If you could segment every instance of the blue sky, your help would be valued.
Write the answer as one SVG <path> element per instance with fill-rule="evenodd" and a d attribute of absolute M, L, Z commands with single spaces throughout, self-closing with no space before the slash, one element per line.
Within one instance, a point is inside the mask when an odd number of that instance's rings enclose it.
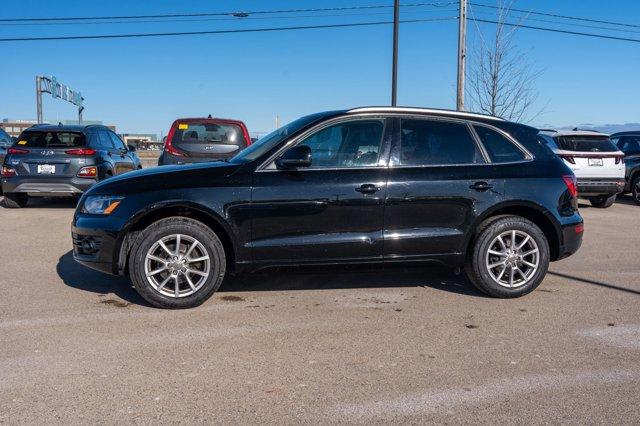
<path fill-rule="evenodd" d="M 388 105 L 390 96 L 391 26 L 338 29 L 134 39 L 0 43 L 0 118 L 35 119 L 34 75 L 56 75 L 61 82 L 81 91 L 86 99 L 85 119 L 97 119 L 117 126 L 119 132 L 165 132 L 176 117 L 211 115 L 243 119 L 254 133 L 273 130 L 276 114 L 282 123 L 315 111 L 365 105 Z M 533 63 L 543 71 L 538 83 L 540 107 L 546 105 L 545 112 L 533 124 L 565 125 L 640 122 L 640 44 L 526 30 L 522 29 L 517 36 L 518 47 L 528 52 Z M 402 25 L 400 32 L 399 105 L 455 108 L 457 21 L 449 21 Z M 63 0 L 56 1 L 2 0 L 0 18 L 71 16 L 89 16 L 244 11 L 360 5 L 393 4 L 391 0 L 182 1 L 134 1 L 114 0 L 107 2 Z M 377 9 L 321 18 L 279 18 L 254 15 L 251 19 L 75 25 L 0 25 L 0 37 L 191 31 L 391 20 L 392 9 Z M 640 4 L 637 0 L 615 0 L 547 1 L 519 0 L 516 7 L 606 20 L 638 23 Z M 44 101 L 44 119 L 75 119 L 75 106 L 46 97 Z M 456 16 L 455 4 L 436 8 L 403 8 L 403 19 Z M 561 28 L 640 39 L 640 28 L 629 28 L 633 33 L 554 25 Z M 475 25 L 469 23 L 470 39 L 477 37 Z M 478 17 L 490 18 L 484 10 L 475 8 Z M 492 27 L 483 23 L 480 29 L 489 33 Z M 481 3 L 494 4 L 496 0 L 476 0 Z M 534 25 L 552 25 L 540 22 L 529 22 Z"/>

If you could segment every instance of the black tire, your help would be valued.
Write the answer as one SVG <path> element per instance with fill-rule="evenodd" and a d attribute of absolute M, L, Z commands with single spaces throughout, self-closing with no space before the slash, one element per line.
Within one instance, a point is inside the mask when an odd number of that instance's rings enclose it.
<path fill-rule="evenodd" d="M 24 193 L 5 193 L 3 203 L 5 208 L 23 208 L 27 206 L 28 202 L 28 194 Z"/>
<path fill-rule="evenodd" d="M 212 230 L 201 222 L 186 217 L 170 217 L 158 221 L 146 228 L 137 238 L 130 252 L 129 259 L 129 272 L 135 288 L 144 299 L 152 305 L 161 308 L 179 309 L 190 308 L 198 306 L 210 298 L 215 291 L 219 288 L 224 278 L 226 270 L 226 258 L 223 246 L 220 240 Z M 209 273 L 201 287 L 192 294 L 182 297 L 171 297 L 161 293 L 152 286 L 145 274 L 145 261 L 147 253 L 154 244 L 162 238 L 174 234 L 181 234 L 195 239 L 203 246 L 210 261 Z"/>
<path fill-rule="evenodd" d="M 465 268 L 468 276 L 472 283 L 482 292 L 493 297 L 504 298 L 513 298 L 522 296 L 531 292 L 541 283 L 547 272 L 550 259 L 550 251 L 548 241 L 541 229 L 534 223 L 522 217 L 516 216 L 499 216 L 487 220 L 480 225 L 468 256 Z M 538 268 L 523 285 L 515 287 L 506 287 L 499 284 L 493 279 L 485 261 L 492 242 L 500 235 L 514 230 L 525 233 L 533 239 L 538 249 Z"/>
<path fill-rule="evenodd" d="M 640 205 L 640 174 L 637 174 L 639 175 L 635 176 L 631 184 L 631 193 L 634 200 L 636 204 Z"/>
<path fill-rule="evenodd" d="M 604 195 L 592 197 L 588 198 L 592 206 L 598 208 L 606 208 L 611 207 L 614 203 L 616 199 L 616 194 L 612 194 L 614 195 Z"/>

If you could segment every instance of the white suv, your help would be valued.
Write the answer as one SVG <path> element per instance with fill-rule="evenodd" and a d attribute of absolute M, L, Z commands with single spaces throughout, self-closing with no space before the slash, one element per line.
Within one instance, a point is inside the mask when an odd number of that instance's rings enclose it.
<path fill-rule="evenodd" d="M 623 191 L 625 184 L 625 173 L 624 154 L 610 140 L 608 135 L 599 132 L 573 129 L 572 131 L 540 130 L 539 135 L 540 140 L 551 148 L 573 171 L 577 179 L 579 196 L 589 199 L 593 206 L 603 208 L 609 207 L 614 203 L 617 194 Z"/>

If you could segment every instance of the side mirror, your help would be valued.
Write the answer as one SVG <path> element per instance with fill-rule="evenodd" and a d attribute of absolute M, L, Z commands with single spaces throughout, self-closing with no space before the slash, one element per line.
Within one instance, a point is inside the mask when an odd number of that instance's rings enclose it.
<path fill-rule="evenodd" d="M 277 168 L 285 170 L 295 169 L 301 167 L 310 167 L 312 163 L 312 157 L 311 148 L 305 145 L 300 145 L 287 149 L 275 162 Z"/>
<path fill-rule="evenodd" d="M 127 145 L 127 147 L 130 152 L 134 152 L 136 151 L 136 147 L 133 145 Z"/>

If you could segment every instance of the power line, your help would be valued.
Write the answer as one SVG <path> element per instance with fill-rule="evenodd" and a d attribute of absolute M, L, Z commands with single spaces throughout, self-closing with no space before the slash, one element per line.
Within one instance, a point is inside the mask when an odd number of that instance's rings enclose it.
<path fill-rule="evenodd" d="M 57 21 L 103 20 L 126 19 L 135 19 L 179 17 L 228 16 L 266 14 L 289 13 L 330 11 L 337 11 L 356 10 L 373 9 L 392 8 L 392 5 L 363 5 L 359 6 L 352 6 L 325 8 L 292 9 L 270 10 L 250 11 L 246 12 L 242 11 L 226 12 L 200 13 L 167 14 L 147 15 L 102 16 L 96 17 L 64 17 L 42 18 L 8 18 L 0 19 L 0 22 L 25 22 L 32 21 L 36 22 Z M 457 3 L 453 1 L 447 2 L 411 3 L 401 5 L 405 7 L 432 6 L 438 7 L 451 5 Z"/>
<path fill-rule="evenodd" d="M 640 28 L 640 25 L 618 22 L 599 20 L 588 18 L 572 16 L 556 14 L 552 13 L 544 12 L 532 11 L 520 9 L 507 8 L 508 10 L 523 13 L 536 15 L 553 17 L 572 20 L 591 22 L 605 24 L 623 26 L 629 27 Z M 469 3 L 473 6 L 500 10 L 504 10 L 506 8 L 498 6 L 476 3 Z"/>
<path fill-rule="evenodd" d="M 376 22 L 350 23 L 300 26 L 276 27 L 224 30 L 206 31 L 180 32 L 150 33 L 124 34 L 87 35 L 83 36 L 56 36 L 34 37 L 4 38 L 0 38 L 0 42 L 42 41 L 63 40 L 109 39 L 124 38 L 158 37 L 169 36 L 206 35 L 220 34 L 239 33 L 273 32 L 297 30 L 334 28 L 375 26 L 393 24 L 393 21 L 378 21 Z M 443 21 L 457 20 L 457 17 L 445 17 L 441 18 L 418 19 L 399 21 L 402 23 L 413 23 Z"/>
<path fill-rule="evenodd" d="M 241 18 L 233 17 L 206 18 L 184 19 L 176 18 L 136 20 L 84 22 L 26 22 L 10 23 L 2 24 L 2 26 L 58 26 L 81 25 L 129 24 L 160 23 L 169 23 L 176 22 L 185 23 L 196 22 L 229 21 L 264 20 L 314 18 L 334 17 L 373 16 L 388 15 L 388 12 L 358 12 L 356 13 L 342 13 L 309 15 L 265 16 L 250 16 Z M 416 13 L 439 12 L 457 12 L 458 9 L 433 9 L 413 11 Z"/>
<path fill-rule="evenodd" d="M 551 32 L 568 34 L 575 35 L 584 36 L 614 40 L 640 43 L 640 39 L 626 38 L 622 37 L 610 36 L 598 34 L 573 31 L 542 27 L 532 26 L 528 25 L 494 21 L 494 20 L 481 19 L 477 18 L 469 18 L 477 22 L 487 23 L 523 28 Z"/>

